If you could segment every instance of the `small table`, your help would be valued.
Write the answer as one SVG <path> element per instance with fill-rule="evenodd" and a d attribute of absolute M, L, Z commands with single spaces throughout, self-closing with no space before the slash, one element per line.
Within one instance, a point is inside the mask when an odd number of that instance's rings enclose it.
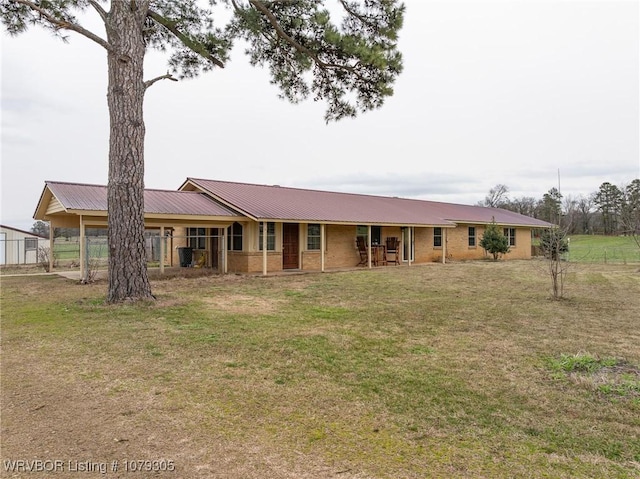
<path fill-rule="evenodd" d="M 386 254 L 386 246 L 383 244 L 375 244 L 371 246 L 372 250 L 372 263 L 377 266 L 379 262 L 386 266 L 387 261 Z"/>

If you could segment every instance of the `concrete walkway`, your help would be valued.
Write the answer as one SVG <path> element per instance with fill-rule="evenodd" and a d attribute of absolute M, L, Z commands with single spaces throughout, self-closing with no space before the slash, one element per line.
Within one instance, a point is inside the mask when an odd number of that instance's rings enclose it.
<path fill-rule="evenodd" d="M 57 271 L 55 272 L 29 273 L 11 274 L 4 274 L 0 275 L 0 279 L 4 278 L 19 277 L 49 276 L 60 276 L 69 279 L 79 281 L 81 280 L 81 275 L 80 271 Z M 98 271 L 96 275 L 96 279 L 100 279 L 107 278 L 107 271 Z"/>

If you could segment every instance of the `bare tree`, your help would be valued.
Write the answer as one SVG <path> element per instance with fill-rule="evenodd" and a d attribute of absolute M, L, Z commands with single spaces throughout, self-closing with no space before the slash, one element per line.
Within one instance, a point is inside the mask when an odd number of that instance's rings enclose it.
<path fill-rule="evenodd" d="M 623 193 L 622 198 L 620 212 L 620 221 L 625 235 L 632 236 L 637 245 L 640 249 L 640 179 L 636 179 L 621 189 Z"/>
<path fill-rule="evenodd" d="M 561 205 L 562 213 L 560 222 L 562 226 L 571 225 L 566 228 L 567 234 L 571 234 L 576 233 L 575 229 L 578 222 L 574 220 L 577 215 L 577 204 L 578 200 L 572 195 L 567 195 L 561 199 L 562 207 Z"/>
<path fill-rule="evenodd" d="M 543 230 L 540 236 L 540 247 L 545 259 L 547 271 L 551 279 L 551 287 L 553 299 L 558 300 L 563 298 L 564 294 L 564 285 L 569 264 L 562 256 L 568 252 L 569 246 L 565 229 L 556 226 Z"/>
<path fill-rule="evenodd" d="M 507 195 L 509 191 L 509 187 L 503 184 L 498 184 L 489 190 L 489 192 L 483 201 L 478 204 L 482 206 L 494 208 L 501 208 L 509 203 Z"/>
<path fill-rule="evenodd" d="M 591 224 L 592 220 L 594 203 L 592 194 L 587 196 L 580 196 L 577 201 L 576 206 L 577 211 L 579 219 L 576 224 L 579 224 L 579 231 L 584 234 L 587 234 L 591 232 L 592 228 Z"/>

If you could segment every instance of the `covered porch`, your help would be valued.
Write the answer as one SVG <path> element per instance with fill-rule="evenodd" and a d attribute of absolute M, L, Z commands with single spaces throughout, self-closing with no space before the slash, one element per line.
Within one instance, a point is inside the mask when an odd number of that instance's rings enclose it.
<path fill-rule="evenodd" d="M 222 272 L 227 272 L 227 251 L 222 245 L 226 244 L 226 232 L 228 227 L 244 216 L 200 193 L 159 190 L 145 190 L 144 200 L 145 204 L 144 223 L 145 231 L 155 238 L 159 249 L 158 260 L 159 269 L 162 274 L 166 266 L 174 266 L 178 259 L 176 249 L 180 247 L 189 248 L 190 236 L 180 237 L 175 235 L 175 231 L 203 230 L 216 231 L 219 238 L 215 247 L 216 256 L 215 265 Z M 107 186 L 52 182 L 46 182 L 34 216 L 36 220 L 48 221 L 52 232 L 57 228 L 76 228 L 79 233 L 79 262 L 81 277 L 87 278 L 89 266 L 89 242 L 86 229 L 93 228 L 104 229 L 108 228 L 107 207 Z M 54 266 L 54 235 L 50 234 L 50 253 L 49 257 L 51 271 Z M 213 250 L 209 248 L 209 258 L 213 257 Z M 212 266 L 212 258 L 206 266 Z"/>

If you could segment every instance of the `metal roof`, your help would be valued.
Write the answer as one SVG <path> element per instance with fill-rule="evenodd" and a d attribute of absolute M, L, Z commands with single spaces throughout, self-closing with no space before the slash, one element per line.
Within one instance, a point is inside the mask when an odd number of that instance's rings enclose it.
<path fill-rule="evenodd" d="M 240 217 L 247 216 L 257 220 L 329 223 L 416 226 L 432 226 L 453 227 L 457 224 L 484 224 L 494 221 L 500 225 L 538 227 L 542 228 L 552 226 L 546 222 L 513 212 L 501 209 L 392 197 L 335 192 L 212 180 L 188 178 L 178 191 L 146 189 L 144 194 L 145 214 L 196 216 Z M 47 191 L 57 199 L 65 211 L 107 211 L 107 186 L 47 181 L 39 203 L 39 211 Z M 197 191 L 186 191 L 194 187 Z"/>
<path fill-rule="evenodd" d="M 236 217 L 240 216 L 237 212 L 220 204 L 204 194 L 196 192 L 144 189 L 144 210 L 146 214 L 188 215 L 201 216 L 219 216 Z M 103 185 L 96 185 L 47 181 L 46 186 L 61 204 L 65 210 L 107 211 L 107 187 Z"/>
<path fill-rule="evenodd" d="M 502 225 L 541 227 L 550 227 L 549 223 L 513 212 L 501 209 L 391 197 L 334 192 L 202 179 L 188 178 L 181 188 L 185 188 L 189 183 L 217 199 L 249 216 L 259 220 L 276 220 L 310 222 L 327 222 L 361 224 L 402 225 L 454 226 L 458 223 L 480 224 L 489 223 L 493 220 Z"/>

